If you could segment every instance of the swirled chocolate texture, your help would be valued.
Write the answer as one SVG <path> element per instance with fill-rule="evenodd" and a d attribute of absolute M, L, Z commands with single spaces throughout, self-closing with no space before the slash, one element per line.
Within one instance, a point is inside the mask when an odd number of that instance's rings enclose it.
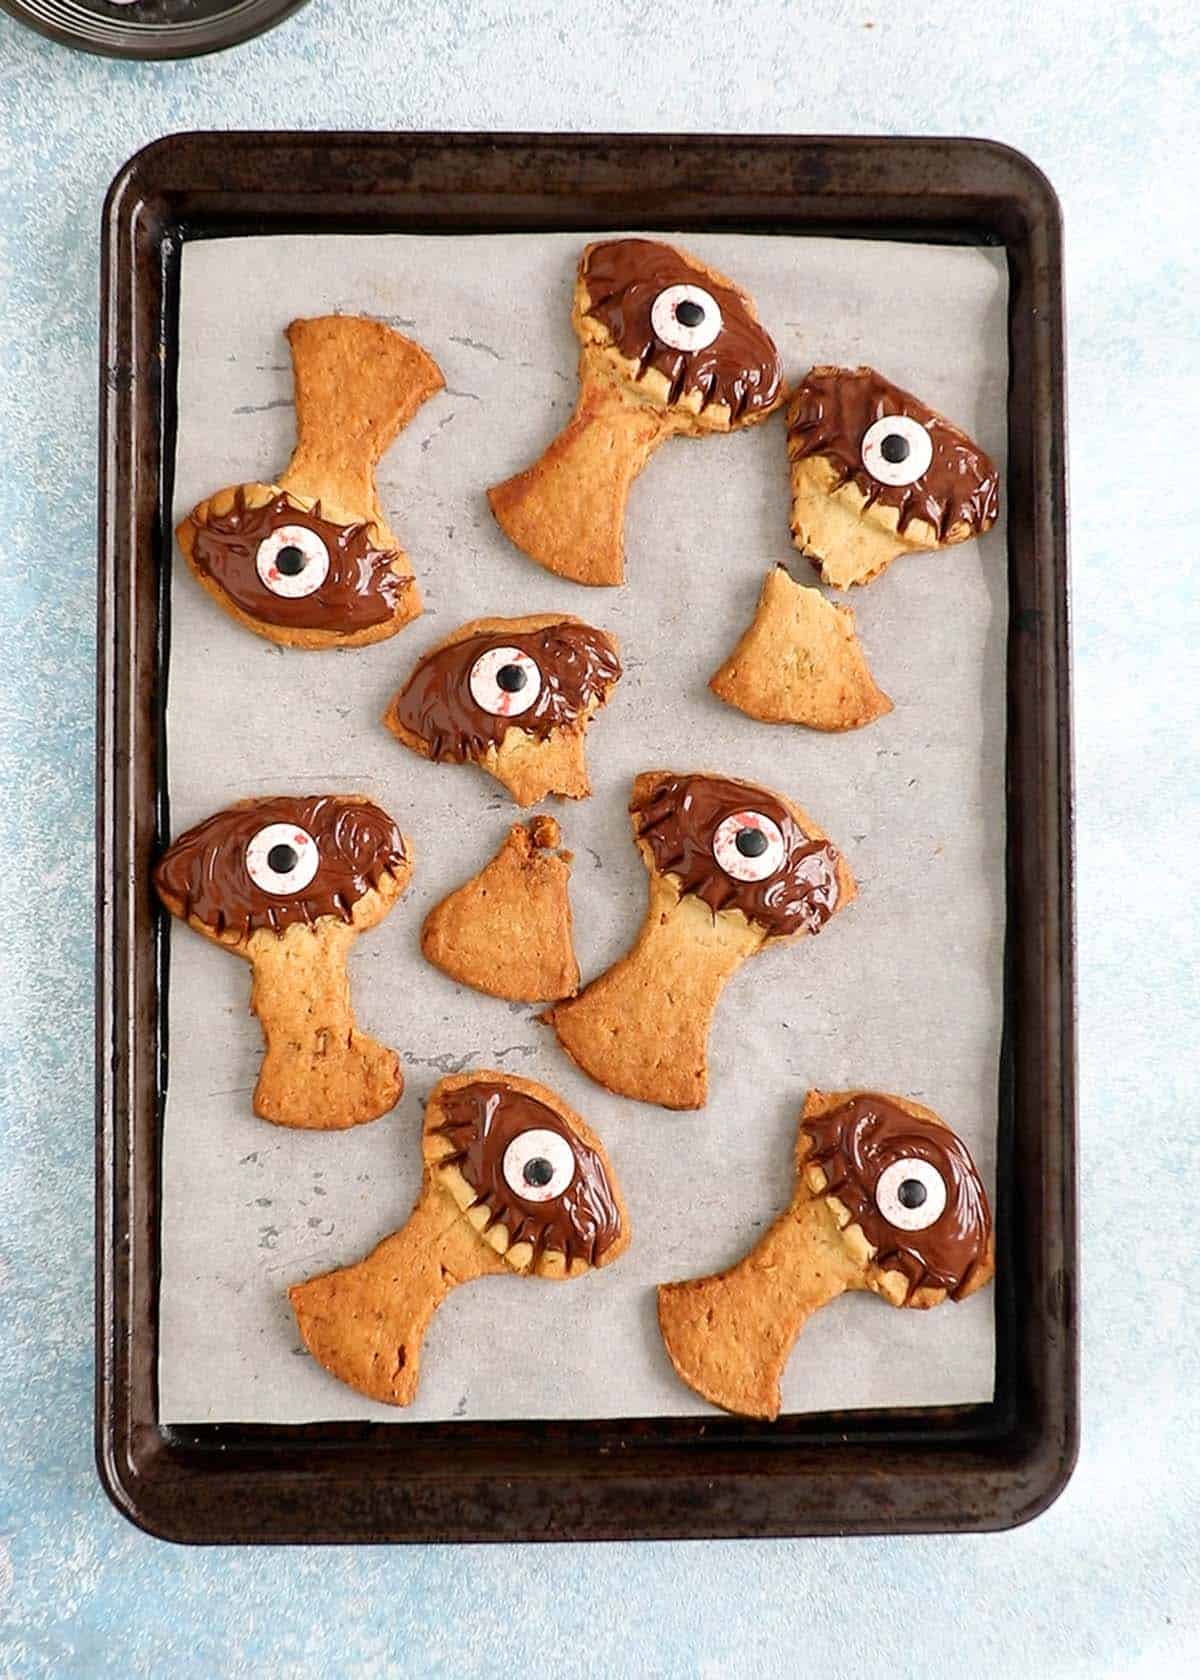
<path fill-rule="evenodd" d="M 899 1270 L 908 1278 L 910 1292 L 922 1286 L 941 1288 L 956 1299 L 969 1290 L 976 1268 L 987 1264 L 992 1221 L 985 1191 L 965 1144 L 948 1128 L 911 1114 L 883 1095 L 861 1094 L 827 1114 L 802 1120 L 801 1129 L 813 1142 L 808 1160 L 821 1166 L 827 1180 L 825 1193 L 837 1197 L 849 1210 L 876 1251 L 873 1263 L 883 1270 Z M 897 1229 L 884 1218 L 875 1200 L 875 1188 L 884 1170 L 895 1162 L 915 1158 L 933 1165 L 944 1183 L 947 1203 L 938 1218 L 922 1231 Z"/>
<path fill-rule="evenodd" d="M 775 344 L 758 321 L 747 296 L 669 246 L 640 238 L 596 243 L 585 249 L 579 272 L 588 297 L 587 315 L 600 322 L 619 354 L 638 365 L 634 377 L 639 380 L 653 367 L 669 384 L 668 404 L 676 404 L 684 395 L 699 394 L 701 412 L 714 404 L 728 407 L 731 426 L 746 418 L 760 417 L 778 403 L 782 390 L 782 363 Z M 678 284 L 700 287 L 715 299 L 721 311 L 722 331 L 704 350 L 680 351 L 663 342 L 654 332 L 650 316 L 658 294 Z"/>
<path fill-rule="evenodd" d="M 678 878 L 681 894 L 694 893 L 716 913 L 735 908 L 773 937 L 819 931 L 835 911 L 840 893 L 837 871 L 839 853 L 828 841 L 809 839 L 785 804 L 767 790 L 752 784 L 704 775 L 664 778 L 631 806 L 637 836 L 650 847 L 657 870 Z M 750 811 L 771 818 L 784 838 L 784 859 L 777 871 L 761 881 L 741 881 L 726 874 L 718 865 L 714 851 L 715 834 L 727 817 Z"/>
<path fill-rule="evenodd" d="M 393 820 L 373 803 L 329 796 L 301 797 L 281 796 L 247 801 L 216 814 L 180 836 L 160 860 L 154 875 L 156 889 L 170 912 L 184 919 L 195 919 L 218 935 L 232 933 L 244 938 L 262 928 L 281 935 L 289 926 L 331 916 L 350 923 L 355 903 L 407 860 L 404 839 Z M 272 824 L 293 825 L 311 837 L 318 849 L 318 869 L 310 883 L 295 895 L 278 895 L 262 890 L 251 877 L 246 864 L 247 845 L 259 831 Z"/>
<path fill-rule="evenodd" d="M 451 1142 L 454 1151 L 438 1164 L 454 1164 L 488 1210 L 490 1223 L 498 1221 L 506 1227 L 511 1243 L 530 1242 L 535 1258 L 547 1251 L 562 1251 L 568 1263 L 579 1258 L 595 1265 L 621 1235 L 621 1215 L 601 1156 L 579 1138 L 561 1115 L 533 1097 L 496 1082 L 478 1082 L 447 1093 L 439 1099 L 445 1119 L 436 1129 Z M 547 1129 L 565 1140 L 576 1163 L 572 1181 L 558 1198 L 540 1202 L 523 1200 L 508 1184 L 503 1171 L 504 1154 L 515 1138 L 532 1129 Z"/>
<path fill-rule="evenodd" d="M 499 629 L 471 636 L 434 650 L 421 661 L 388 710 L 387 722 L 402 727 L 425 743 L 431 760 L 458 763 L 483 759 L 491 747 L 498 747 L 511 728 L 544 740 L 553 730 L 572 726 L 594 702 L 600 705 L 622 672 L 614 646 L 602 632 L 580 622 L 566 621 L 534 631 Z M 491 648 L 512 646 L 529 656 L 537 665 L 542 683 L 535 703 L 514 716 L 494 715 L 477 704 L 470 690 L 470 674 L 477 660 Z"/>
<path fill-rule="evenodd" d="M 303 509 L 284 491 L 257 508 L 246 505 L 244 489 L 239 487 L 230 510 L 195 522 L 191 563 L 201 573 L 212 580 L 236 607 L 259 622 L 282 627 L 350 634 L 390 621 L 403 595 L 413 581 L 391 570 L 398 551 L 373 548 L 365 522 L 343 526 L 322 518 L 319 501 L 310 512 Z M 257 570 L 258 546 L 280 526 L 300 526 L 318 535 L 329 555 L 329 572 L 316 591 L 301 597 L 281 597 L 266 586 Z"/>
<path fill-rule="evenodd" d="M 812 369 L 796 391 L 788 407 L 788 447 L 790 460 L 822 455 L 836 466 L 838 477 L 831 494 L 852 481 L 869 506 L 879 503 L 896 509 L 901 534 L 915 518 L 934 528 L 941 542 L 956 528 L 977 536 L 993 524 L 998 514 L 998 474 L 994 463 L 965 433 L 919 400 L 867 366 L 854 369 L 821 367 Z M 930 465 L 919 479 L 908 485 L 886 485 L 873 477 L 862 461 L 864 434 L 878 419 L 904 415 L 927 429 L 933 449 Z"/>

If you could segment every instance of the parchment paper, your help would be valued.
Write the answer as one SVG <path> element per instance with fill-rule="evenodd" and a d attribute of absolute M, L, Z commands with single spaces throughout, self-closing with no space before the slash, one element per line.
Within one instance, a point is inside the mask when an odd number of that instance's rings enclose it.
<path fill-rule="evenodd" d="M 705 684 L 750 619 L 765 570 L 782 560 L 805 582 L 815 577 L 789 544 L 785 431 L 781 420 L 730 437 L 668 442 L 635 485 L 628 510 L 626 587 L 591 591 L 553 577 L 514 550 L 490 519 L 484 488 L 532 461 L 571 412 L 577 386 L 569 298 L 582 235 L 457 238 L 304 236 L 187 244 L 183 259 L 176 518 L 218 487 L 282 471 L 294 437 L 286 322 L 329 311 L 372 313 L 417 338 L 442 365 L 448 389 L 424 407 L 381 464 L 381 498 L 419 574 L 427 612 L 392 641 L 348 653 L 287 652 L 242 630 L 205 596 L 175 554 L 167 727 L 173 832 L 245 795 L 360 790 L 392 812 L 415 843 L 416 871 L 408 898 L 354 949 L 353 994 L 362 1026 L 402 1052 L 407 1088 L 394 1114 L 342 1135 L 289 1132 L 255 1119 L 249 1102 L 262 1050 L 245 966 L 177 923 L 171 927 L 169 1086 L 164 1125 L 160 1401 L 165 1422 L 669 1415 L 711 1410 L 675 1377 L 657 1334 L 653 1285 L 718 1269 L 741 1255 L 789 1198 L 797 1116 L 807 1087 L 882 1087 L 929 1103 L 966 1138 L 989 1186 L 993 1183 L 1003 921 L 1004 529 L 944 554 L 905 558 L 852 600 L 872 670 L 897 709 L 872 727 L 842 737 L 756 723 L 715 699 Z M 760 781 L 796 798 L 846 851 L 860 883 L 860 900 L 815 938 L 759 955 L 728 986 L 712 1030 L 707 1110 L 678 1115 L 611 1096 L 575 1069 L 535 1013 L 458 987 L 421 959 L 417 935 L 426 910 L 489 858 L 520 813 L 498 784 L 473 767 L 431 766 L 397 745 L 378 718 L 418 656 L 467 617 L 563 609 L 615 631 L 626 674 L 588 737 L 593 798 L 552 804 L 576 858 L 572 888 L 578 956 L 587 979 L 625 950 L 641 922 L 646 885 L 625 814 L 631 778 L 643 768 L 710 769 Z M 291 1282 L 357 1259 L 406 1218 L 419 1184 L 419 1131 L 425 1096 L 441 1075 L 482 1065 L 546 1081 L 602 1133 L 629 1204 L 635 1240 L 620 1263 L 569 1285 L 496 1277 L 456 1290 L 432 1321 L 417 1401 L 403 1413 L 365 1401 L 321 1370 L 302 1348 L 284 1292 Z M 872 363 L 959 422 L 1002 464 L 1005 441 L 1007 275 L 1001 251 L 818 239 L 689 235 L 679 241 L 750 288 L 794 378 L 814 362 Z M 930 1313 L 894 1310 L 869 1294 L 841 1299 L 806 1326 L 783 1381 L 785 1411 L 983 1401 L 993 1395 L 993 1298 L 990 1291 Z"/>

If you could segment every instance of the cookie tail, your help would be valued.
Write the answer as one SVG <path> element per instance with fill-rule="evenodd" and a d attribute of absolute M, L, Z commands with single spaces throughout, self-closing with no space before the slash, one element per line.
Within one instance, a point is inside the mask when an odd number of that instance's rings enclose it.
<path fill-rule="evenodd" d="M 398 1406 L 410 1404 L 418 1388 L 422 1342 L 433 1313 L 454 1286 L 497 1269 L 500 1262 L 487 1250 L 447 1197 L 426 1185 L 405 1227 L 383 1240 L 365 1260 L 290 1287 L 289 1297 L 303 1341 L 315 1359 L 342 1382 L 371 1399 Z"/>
<path fill-rule="evenodd" d="M 740 915 L 716 914 L 696 896 L 679 897 L 672 883 L 652 875 L 650 906 L 638 938 L 630 952 L 585 988 L 579 996 L 555 1007 L 542 1018 L 553 1027 L 564 1049 L 588 1075 L 613 1092 L 676 1110 L 702 1107 L 707 1097 L 707 1043 L 712 1016 L 728 978 L 762 945 L 764 934 Z"/>
<path fill-rule="evenodd" d="M 746 1257 L 721 1274 L 658 1287 L 658 1318 L 663 1341 L 676 1372 L 687 1385 L 714 1404 L 735 1414 L 773 1420 L 781 1408 L 780 1379 L 797 1336 L 812 1313 L 858 1283 L 858 1271 L 842 1252 L 836 1229 L 822 1204 L 802 1193 Z"/>
<path fill-rule="evenodd" d="M 424 402 L 445 386 L 439 367 L 422 347 L 379 321 L 353 316 L 329 316 L 293 321 L 286 330 L 294 366 L 297 443 L 289 466 L 279 481 L 282 487 L 322 504 L 340 522 L 378 518 L 374 471 L 379 458 Z"/>
<path fill-rule="evenodd" d="M 374 1120 L 394 1107 L 404 1089 L 398 1054 L 357 1029 L 352 1009 L 346 958 L 353 931 L 328 918 L 312 928 L 294 924 L 282 935 L 257 935 L 249 954 L 253 969 L 251 1008 L 260 1020 L 267 1048 L 254 1094 L 254 1113 L 276 1124 L 304 1129 L 337 1130 Z"/>
<path fill-rule="evenodd" d="M 621 584 L 624 574 L 624 518 L 630 486 L 671 428 L 668 416 L 624 394 L 615 383 L 593 370 L 584 356 L 580 370 L 581 390 L 572 419 L 533 466 L 487 491 L 494 518 L 517 548 L 549 570 L 579 583 L 598 586 Z"/>

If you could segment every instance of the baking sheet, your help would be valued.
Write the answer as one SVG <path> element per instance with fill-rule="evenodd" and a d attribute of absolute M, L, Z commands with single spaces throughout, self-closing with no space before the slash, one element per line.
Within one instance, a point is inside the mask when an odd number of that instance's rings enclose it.
<path fill-rule="evenodd" d="M 393 1114 L 343 1134 L 292 1133 L 255 1119 L 249 1104 L 262 1050 L 245 966 L 175 922 L 170 928 L 169 1079 L 164 1121 L 159 1398 L 164 1423 L 654 1416 L 713 1411 L 674 1376 L 656 1330 L 653 1285 L 729 1265 L 788 1201 L 797 1116 L 807 1087 L 890 1089 L 930 1104 L 965 1137 L 989 1187 L 993 1186 L 1003 943 L 1005 539 L 1002 523 L 980 543 L 899 561 L 880 582 L 851 596 L 870 664 L 896 711 L 846 737 L 758 724 L 717 701 L 705 684 L 750 619 L 765 570 L 781 560 L 805 583 L 815 577 L 789 544 L 786 454 L 782 421 L 726 438 L 668 442 L 632 490 L 624 588 L 589 591 L 545 572 L 514 550 L 493 523 L 483 490 L 532 461 L 571 413 L 577 386 L 569 293 L 583 234 L 462 238 L 304 236 L 191 243 L 183 248 L 175 517 L 220 486 L 282 471 L 294 438 L 286 322 L 334 310 L 375 315 L 417 338 L 440 362 L 448 388 L 421 409 L 380 465 L 380 496 L 420 578 L 427 612 L 390 642 L 347 652 L 284 651 L 238 628 L 173 560 L 167 741 L 173 833 L 236 799 L 265 792 L 362 791 L 391 811 L 414 843 L 416 867 L 408 898 L 356 947 L 350 964 L 359 1023 L 402 1053 L 407 1089 Z M 816 938 L 760 954 L 728 986 L 713 1025 L 708 1108 L 679 1115 L 610 1095 L 574 1068 L 531 1006 L 506 1004 L 455 985 L 421 959 L 417 935 L 426 910 L 489 858 L 520 813 L 499 785 L 472 767 L 433 766 L 404 751 L 377 720 L 417 658 L 467 617 L 567 610 L 617 633 L 626 674 L 588 736 L 592 799 L 550 803 L 576 856 L 572 889 L 577 951 L 586 980 L 626 949 L 642 920 L 645 880 L 625 811 L 632 777 L 643 768 L 709 769 L 760 781 L 797 799 L 845 850 L 860 884 L 860 899 Z M 617 1265 L 566 1285 L 502 1276 L 458 1289 L 437 1312 L 427 1337 L 419 1397 L 403 1413 L 365 1400 L 332 1379 L 303 1350 L 285 1296 L 289 1283 L 359 1258 L 405 1219 L 417 1190 L 423 1099 L 446 1072 L 494 1067 L 547 1082 L 602 1134 L 629 1205 L 635 1240 Z M 686 235 L 678 241 L 750 288 L 794 378 L 813 362 L 872 363 L 962 424 L 1004 468 L 1007 280 L 1003 251 L 863 241 Z M 808 1323 L 783 1379 L 784 1411 L 983 1402 L 994 1392 L 993 1300 L 990 1290 L 930 1313 L 895 1311 L 868 1294 L 844 1298 Z"/>

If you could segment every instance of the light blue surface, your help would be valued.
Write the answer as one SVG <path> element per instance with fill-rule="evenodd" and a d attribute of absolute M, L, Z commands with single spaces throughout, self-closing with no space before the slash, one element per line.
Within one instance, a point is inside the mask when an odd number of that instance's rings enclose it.
<path fill-rule="evenodd" d="M 0 17 L 0 554 L 2 558 L 3 1208 L 0 1245 L 0 1671 L 17 1675 L 660 1676 L 1018 1677 L 1023 1680 L 1194 1675 L 1200 1643 L 1196 1265 L 1196 895 L 1200 359 L 1196 179 L 1200 34 L 1190 0 L 988 5 L 689 0 L 674 5 L 317 0 L 273 35 L 218 59 L 144 69 L 65 53 Z M 311 126 L 964 133 L 1002 138 L 1032 154 L 1062 195 L 1068 235 L 1079 842 L 1084 1374 L 1084 1445 L 1076 1479 L 1047 1515 L 1015 1534 L 978 1538 L 563 1548 L 197 1552 L 160 1546 L 110 1510 L 92 1471 L 91 799 L 97 250 L 100 200 L 125 156 L 165 130 L 206 127 Z"/>

